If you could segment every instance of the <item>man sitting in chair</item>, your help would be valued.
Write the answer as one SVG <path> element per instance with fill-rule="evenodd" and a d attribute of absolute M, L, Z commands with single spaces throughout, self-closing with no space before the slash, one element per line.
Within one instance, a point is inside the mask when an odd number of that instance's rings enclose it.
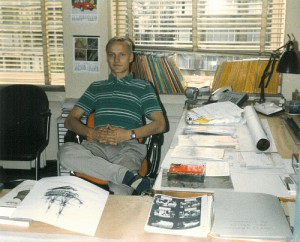
<path fill-rule="evenodd" d="M 90 176 L 108 181 L 110 190 L 116 194 L 128 195 L 133 193 L 138 194 L 142 194 L 150 190 L 150 182 L 148 178 L 139 176 L 138 171 L 142 162 L 146 155 L 146 145 L 139 143 L 137 139 L 164 132 L 166 128 L 166 121 L 159 102 L 153 87 L 148 81 L 135 79 L 129 69 L 130 65 L 134 58 L 132 41 L 127 38 L 122 38 L 114 37 L 107 43 L 106 48 L 107 61 L 111 72 L 107 80 L 93 82 L 80 98 L 68 116 L 65 121 L 65 127 L 70 130 L 78 134 L 91 138 L 91 141 L 84 141 L 80 144 L 69 142 L 64 144 L 60 149 L 58 153 L 58 158 L 62 166 L 70 170 L 76 171 Z M 94 111 L 94 130 L 81 123 L 80 119 L 84 113 L 88 115 Z M 152 121 L 145 125 L 141 124 L 143 115 Z"/>

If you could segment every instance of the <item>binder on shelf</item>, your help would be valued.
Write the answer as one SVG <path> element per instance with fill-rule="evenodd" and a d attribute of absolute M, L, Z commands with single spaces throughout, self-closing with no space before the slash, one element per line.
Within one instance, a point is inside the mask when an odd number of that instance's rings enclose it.
<path fill-rule="evenodd" d="M 135 76 L 135 78 L 147 80 L 151 82 L 155 87 L 159 93 L 171 94 L 176 93 L 184 93 L 184 79 L 179 69 L 176 65 L 173 54 L 146 53 L 142 52 L 135 53 L 135 60 L 133 68 Z"/>

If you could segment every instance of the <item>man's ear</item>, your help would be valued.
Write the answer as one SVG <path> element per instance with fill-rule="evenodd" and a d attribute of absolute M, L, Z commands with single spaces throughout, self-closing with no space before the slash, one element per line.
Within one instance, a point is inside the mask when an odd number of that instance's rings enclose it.
<path fill-rule="evenodd" d="M 134 54 L 132 52 L 130 55 L 130 63 L 132 63 L 134 59 Z"/>

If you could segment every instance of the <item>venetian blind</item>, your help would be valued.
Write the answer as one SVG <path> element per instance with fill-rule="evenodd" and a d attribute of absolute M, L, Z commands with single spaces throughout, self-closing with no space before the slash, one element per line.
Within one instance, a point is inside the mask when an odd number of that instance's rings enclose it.
<path fill-rule="evenodd" d="M 112 19 L 114 35 L 128 35 L 134 39 L 137 48 L 163 49 L 196 51 L 197 52 L 228 52 L 257 54 L 275 49 L 282 45 L 284 40 L 285 6 L 286 0 L 187 0 L 183 1 L 151 0 L 112 0 L 112 11 L 113 15 Z"/>
<path fill-rule="evenodd" d="M 64 71 L 63 48 L 63 36 L 62 13 L 62 2 L 58 0 L 0 0 L 0 83 L 24 83 L 42 85 L 64 85 Z"/>

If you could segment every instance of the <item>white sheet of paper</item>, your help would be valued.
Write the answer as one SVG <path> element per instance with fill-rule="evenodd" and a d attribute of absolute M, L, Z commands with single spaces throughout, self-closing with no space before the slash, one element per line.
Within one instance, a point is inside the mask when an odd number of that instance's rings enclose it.
<path fill-rule="evenodd" d="M 283 168 L 284 166 L 283 162 L 277 161 L 277 163 L 275 158 L 274 160 L 272 154 L 268 153 L 269 154 L 265 153 L 247 152 L 241 152 L 241 154 L 245 163 L 246 167 L 254 169 L 257 168 L 257 169 L 262 168 L 271 168 L 269 169 L 276 168 Z"/>
<path fill-rule="evenodd" d="M 237 140 L 231 136 L 215 135 L 179 135 L 178 138 L 178 146 L 191 146 L 212 147 L 232 147 L 234 148 L 239 145 Z"/>
<path fill-rule="evenodd" d="M 13 214 L 12 217 L 28 218 L 34 220 L 43 222 L 72 231 L 93 236 L 97 230 L 98 224 L 106 203 L 109 193 L 106 191 L 88 182 L 73 176 L 60 176 L 58 177 L 50 177 L 39 180 Z"/>
<path fill-rule="evenodd" d="M 208 176 L 230 176 L 230 170 L 228 162 L 211 161 L 207 161 L 205 167 L 205 175 Z"/>
<path fill-rule="evenodd" d="M 177 146 L 173 149 L 172 153 L 172 157 L 181 158 L 189 158 L 206 159 L 219 160 L 223 159 L 224 155 L 224 149 L 217 148 L 199 147 L 187 147 Z"/>
<path fill-rule="evenodd" d="M 252 192 L 265 193 L 277 196 L 278 197 L 291 197 L 291 195 L 289 194 L 287 189 L 280 178 L 279 174 L 267 174 L 245 173 L 238 173 L 232 172 L 231 175 L 232 183 L 233 181 L 234 190 L 238 192 Z"/>

